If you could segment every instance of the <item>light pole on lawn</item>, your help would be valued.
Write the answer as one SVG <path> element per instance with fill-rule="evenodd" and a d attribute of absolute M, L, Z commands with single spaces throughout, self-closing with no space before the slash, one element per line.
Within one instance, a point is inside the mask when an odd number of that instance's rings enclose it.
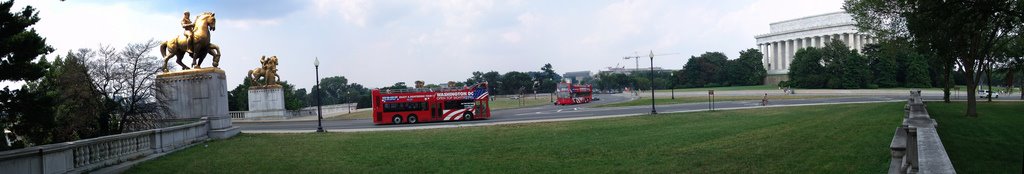
<path fill-rule="evenodd" d="M 674 94 L 674 90 L 676 83 L 676 79 L 674 75 L 674 72 L 670 72 L 670 78 L 671 85 L 671 99 L 673 100 L 675 99 Z"/>
<path fill-rule="evenodd" d="M 322 124 L 322 115 L 321 104 L 322 106 L 321 99 L 321 93 L 322 93 L 319 87 L 320 83 L 319 82 L 319 75 L 318 71 L 319 63 L 318 58 L 315 58 L 314 63 L 316 75 L 316 83 L 315 87 L 317 92 L 317 106 L 318 126 L 316 132 L 327 132 L 323 129 Z"/>
<path fill-rule="evenodd" d="M 651 114 L 653 115 L 657 114 L 657 112 L 655 106 L 654 86 L 654 77 L 653 60 L 654 56 L 653 51 L 652 49 L 649 55 L 651 62 L 650 72 L 651 90 L 650 88 L 651 94 Z"/>
<path fill-rule="evenodd" d="M 347 109 L 349 114 L 350 114 L 352 109 L 351 107 L 351 103 L 353 102 L 349 101 L 348 100 Z M 346 91 L 346 96 L 349 97 L 350 97 L 350 92 L 352 91 Z M 350 98 L 349 98 L 350 100 L 352 99 Z"/>

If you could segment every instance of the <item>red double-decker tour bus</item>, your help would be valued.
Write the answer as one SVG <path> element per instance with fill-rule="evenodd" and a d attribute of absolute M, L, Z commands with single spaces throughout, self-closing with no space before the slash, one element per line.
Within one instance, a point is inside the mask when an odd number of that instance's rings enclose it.
<path fill-rule="evenodd" d="M 557 85 L 556 93 L 557 97 L 556 104 L 559 105 L 566 105 L 587 103 L 591 102 L 592 98 L 592 94 L 591 85 L 587 84 L 573 84 L 562 82 Z"/>
<path fill-rule="evenodd" d="M 488 89 L 486 83 L 481 83 L 469 87 L 457 88 L 433 88 L 401 89 L 397 90 L 391 89 L 372 89 L 372 108 L 373 120 L 375 124 L 393 124 L 427 122 L 462 120 L 485 119 L 490 117 L 488 101 Z"/>

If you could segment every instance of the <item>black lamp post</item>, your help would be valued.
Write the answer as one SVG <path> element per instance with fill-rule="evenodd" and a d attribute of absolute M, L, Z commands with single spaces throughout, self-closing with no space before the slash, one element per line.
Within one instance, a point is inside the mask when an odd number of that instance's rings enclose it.
<path fill-rule="evenodd" d="M 655 106 L 654 86 L 654 78 L 653 59 L 654 57 L 653 50 L 651 50 L 650 54 L 649 54 L 651 62 L 650 75 L 651 87 L 650 92 L 651 90 L 651 113 L 652 115 L 657 114 L 657 112 Z"/>
<path fill-rule="evenodd" d="M 673 100 L 675 99 L 674 94 L 674 90 L 676 83 L 676 79 L 678 79 L 674 76 L 674 72 L 670 72 L 671 84 L 671 99 Z"/>
<path fill-rule="evenodd" d="M 317 84 L 315 85 L 317 93 L 317 107 L 318 123 L 318 127 L 316 132 L 327 132 L 323 129 L 322 124 L 322 115 L 321 104 L 322 106 L 321 99 L 321 91 L 319 88 L 319 75 L 318 71 L 319 63 L 318 58 L 315 58 L 314 64 L 316 73 L 316 82 Z"/>
<path fill-rule="evenodd" d="M 348 104 L 347 109 L 349 114 L 350 114 L 352 109 L 351 106 L 351 101 L 349 101 Z M 346 95 L 347 97 L 350 96 L 350 92 L 352 91 L 346 91 Z"/>

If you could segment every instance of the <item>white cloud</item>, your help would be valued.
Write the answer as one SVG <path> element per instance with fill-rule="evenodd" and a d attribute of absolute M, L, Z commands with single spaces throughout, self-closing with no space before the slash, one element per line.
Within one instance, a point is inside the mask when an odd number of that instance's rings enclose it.
<path fill-rule="evenodd" d="M 219 20 L 226 25 L 236 28 L 243 29 L 250 29 L 256 27 L 261 27 L 276 26 L 281 23 L 281 19 L 249 19 L 233 20 L 228 19 L 224 20 Z"/>
<path fill-rule="evenodd" d="M 362 27 L 366 26 L 369 10 L 373 8 L 372 1 L 368 0 L 316 0 L 314 4 L 317 8 L 316 8 L 320 14 L 330 14 L 337 13 L 341 15 L 345 21 L 351 24 Z"/>

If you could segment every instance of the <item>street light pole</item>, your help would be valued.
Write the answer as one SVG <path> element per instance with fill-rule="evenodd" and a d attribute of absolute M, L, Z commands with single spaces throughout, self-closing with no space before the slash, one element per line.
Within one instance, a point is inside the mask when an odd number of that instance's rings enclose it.
<path fill-rule="evenodd" d="M 318 58 L 315 58 L 314 64 L 315 68 L 316 76 L 315 74 L 316 80 L 317 85 L 316 83 L 317 99 L 317 107 L 318 123 L 318 127 L 316 131 L 317 132 L 327 132 L 323 129 L 322 124 L 322 113 L 321 104 L 322 106 L 321 99 L 321 95 L 322 93 L 320 88 L 319 87 L 319 75 L 318 71 L 319 63 Z"/>
<path fill-rule="evenodd" d="M 651 50 L 650 54 L 649 54 L 651 62 L 650 75 L 651 87 L 650 92 L 651 90 L 651 114 L 653 115 L 657 114 L 657 112 L 655 106 L 654 86 L 654 78 L 653 59 L 654 57 L 653 50 Z"/>
<path fill-rule="evenodd" d="M 352 109 L 351 107 L 351 103 L 353 102 L 349 101 L 348 100 L 348 104 L 347 109 L 349 114 L 350 114 Z M 350 96 L 350 91 L 347 91 L 346 94 L 347 97 Z"/>

